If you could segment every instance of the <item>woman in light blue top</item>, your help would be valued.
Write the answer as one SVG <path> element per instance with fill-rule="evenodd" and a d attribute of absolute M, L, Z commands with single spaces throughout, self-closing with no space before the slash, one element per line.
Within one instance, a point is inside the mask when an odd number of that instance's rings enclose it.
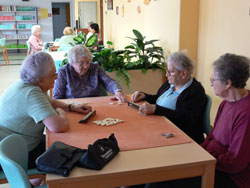
<path fill-rule="evenodd" d="M 176 52 L 170 55 L 168 59 L 168 69 L 166 74 L 168 81 L 163 84 L 158 91 L 156 95 L 150 95 L 140 91 L 136 91 L 131 97 L 132 101 L 136 102 L 142 100 L 148 101 L 140 106 L 139 112 L 145 115 L 155 114 L 165 116 L 176 125 L 197 142 L 200 143 L 204 140 L 202 127 L 202 118 L 206 103 L 206 98 L 204 89 L 200 83 L 194 78 L 192 76 L 194 69 L 193 61 L 183 52 Z"/>
<path fill-rule="evenodd" d="M 77 36 L 73 35 L 73 29 L 70 27 L 65 27 L 63 32 L 64 36 L 63 35 L 59 41 L 59 45 L 60 47 L 63 46 L 68 46 L 66 45 L 74 46 L 76 43 L 76 41 L 74 41 L 74 37 L 75 37 Z"/>

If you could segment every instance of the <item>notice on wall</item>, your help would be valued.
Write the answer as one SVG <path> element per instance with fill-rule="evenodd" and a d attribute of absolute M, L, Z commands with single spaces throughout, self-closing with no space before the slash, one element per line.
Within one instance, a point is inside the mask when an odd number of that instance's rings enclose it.
<path fill-rule="evenodd" d="M 42 18 L 48 18 L 48 10 L 49 9 L 43 8 L 40 9 L 41 17 Z"/>

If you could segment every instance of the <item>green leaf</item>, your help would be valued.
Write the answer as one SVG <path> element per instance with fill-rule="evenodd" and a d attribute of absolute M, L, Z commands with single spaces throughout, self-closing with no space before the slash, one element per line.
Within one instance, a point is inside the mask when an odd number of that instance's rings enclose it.
<path fill-rule="evenodd" d="M 106 44 L 109 45 L 113 45 L 113 42 L 111 41 L 107 41 Z"/>
<path fill-rule="evenodd" d="M 145 45 L 152 44 L 155 42 L 160 41 L 158 40 L 149 40 L 151 41 L 147 41 L 146 40 Z"/>
<path fill-rule="evenodd" d="M 133 29 L 133 32 L 135 36 L 139 39 L 143 41 L 144 39 L 144 38 L 141 33 L 137 30 Z"/>

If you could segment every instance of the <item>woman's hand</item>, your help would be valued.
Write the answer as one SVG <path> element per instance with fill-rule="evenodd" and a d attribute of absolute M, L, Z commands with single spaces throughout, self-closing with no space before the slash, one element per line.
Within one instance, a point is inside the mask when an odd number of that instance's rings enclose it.
<path fill-rule="evenodd" d="M 144 115 L 147 115 L 154 114 L 156 107 L 156 105 L 147 103 L 146 101 L 145 104 L 144 102 L 141 106 L 140 104 L 139 112 Z"/>
<path fill-rule="evenodd" d="M 114 98 L 112 98 L 118 100 L 118 102 L 124 103 L 128 101 L 126 97 L 123 92 L 119 91 L 116 91 L 115 94 Z"/>
<path fill-rule="evenodd" d="M 71 106 L 70 110 L 76 112 L 86 114 L 92 111 L 92 107 L 85 104 L 76 104 L 72 103 Z"/>
<path fill-rule="evenodd" d="M 144 93 L 140 91 L 137 91 L 133 93 L 131 97 L 131 101 L 133 102 L 137 102 L 141 100 L 144 100 L 145 98 L 145 94 Z"/>

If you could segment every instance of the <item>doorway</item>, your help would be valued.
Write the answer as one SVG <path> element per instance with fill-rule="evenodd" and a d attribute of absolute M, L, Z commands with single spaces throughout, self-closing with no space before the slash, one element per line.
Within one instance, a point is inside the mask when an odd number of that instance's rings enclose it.
<path fill-rule="evenodd" d="M 78 4 L 78 31 L 83 31 L 86 35 L 88 32 L 88 23 L 91 21 L 95 23 L 97 23 L 97 2 L 87 2 L 79 1 Z"/>
<path fill-rule="evenodd" d="M 61 38 L 63 35 L 63 31 L 66 26 L 71 26 L 70 15 L 70 3 L 52 3 L 52 11 L 53 29 L 53 40 L 55 40 L 57 38 Z"/>

